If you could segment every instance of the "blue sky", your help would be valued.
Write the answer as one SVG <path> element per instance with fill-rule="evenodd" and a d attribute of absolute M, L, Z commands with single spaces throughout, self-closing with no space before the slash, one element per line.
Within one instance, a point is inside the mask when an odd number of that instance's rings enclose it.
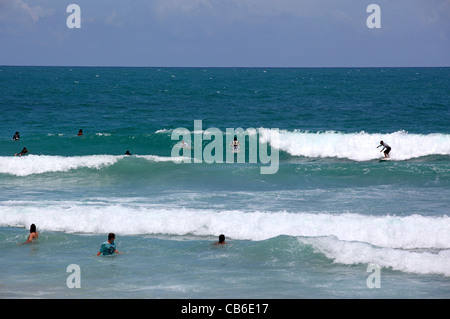
<path fill-rule="evenodd" d="M 0 65 L 136 66 L 243 67 L 327 67 L 450 66 L 450 0 L 209 0 L 0 0 Z M 81 29 L 69 29 L 66 24 L 67 14 L 66 9 L 71 2 L 81 7 Z M 379 4 L 381 11 L 381 29 L 369 29 L 366 24 L 368 4 Z"/>

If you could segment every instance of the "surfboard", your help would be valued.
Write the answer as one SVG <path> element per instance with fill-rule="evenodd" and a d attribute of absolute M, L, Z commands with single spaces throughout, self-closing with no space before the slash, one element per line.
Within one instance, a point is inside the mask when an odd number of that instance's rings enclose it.
<path fill-rule="evenodd" d="M 388 161 L 391 159 L 389 158 L 382 158 L 378 161 L 382 162 L 384 161 Z"/>

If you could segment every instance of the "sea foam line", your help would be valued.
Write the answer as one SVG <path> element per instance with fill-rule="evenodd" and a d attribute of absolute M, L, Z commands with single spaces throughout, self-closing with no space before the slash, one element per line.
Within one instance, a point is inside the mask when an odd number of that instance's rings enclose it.
<path fill-rule="evenodd" d="M 0 227 L 22 227 L 27 229 L 34 222 L 40 231 L 58 231 L 70 233 L 105 234 L 113 232 L 124 240 L 125 235 L 160 235 L 179 236 L 188 235 L 214 237 L 223 232 L 231 242 L 238 240 L 266 240 L 283 235 L 295 236 L 300 243 L 312 246 L 315 250 L 335 262 L 349 265 L 366 264 L 375 264 L 383 268 L 391 268 L 395 270 L 424 274 L 439 274 L 450 277 L 450 232 L 450 218 L 446 216 L 438 217 L 415 215 L 401 217 L 393 216 L 366 216 L 358 214 L 347 214 L 264 212 L 223 211 L 170 208 L 161 208 L 135 204 L 114 202 L 108 205 L 104 200 L 100 205 L 93 202 L 68 202 L 44 201 L 39 203 L 22 201 L 5 201 L 0 204 Z"/>
<path fill-rule="evenodd" d="M 331 259 L 336 263 L 349 265 L 364 264 L 374 264 L 382 268 L 389 268 L 405 272 L 424 274 L 439 274 L 450 278 L 450 249 L 434 251 L 415 251 L 374 246 L 366 243 L 346 241 L 339 240 L 331 235 L 330 237 L 314 238 L 301 238 L 297 239 L 302 243 L 311 245 L 316 251 L 324 254 L 327 258 Z"/>
<path fill-rule="evenodd" d="M 39 155 L 27 155 L 29 156 L 15 157 L 0 157 L 0 174 L 6 174 L 18 176 L 26 176 L 34 174 L 39 174 L 55 172 L 66 172 L 75 169 L 83 168 L 100 169 L 114 164 L 119 160 L 129 157 L 125 155 L 97 155 L 75 156 L 61 156 Z M 145 160 L 156 162 L 166 162 L 170 161 L 175 162 L 181 162 L 185 157 L 166 157 L 154 155 L 138 155 L 132 157 L 147 159 Z"/>
<path fill-rule="evenodd" d="M 258 212 L 204 210 L 182 208 L 156 207 L 149 204 L 128 202 L 104 202 L 100 204 L 81 202 L 56 202 L 52 201 L 36 202 L 7 201 L 0 204 L 0 227 L 28 227 L 31 222 L 46 230 L 79 233 L 106 233 L 114 231 L 123 235 L 152 234 L 214 236 L 223 232 L 234 239 L 249 240 L 264 240 L 282 235 L 310 237 L 334 236 L 340 240 L 362 242 L 381 247 L 405 249 L 450 249 L 450 220 L 449 216 L 435 217 L 418 215 L 402 216 L 370 216 L 348 213 L 339 214 L 319 213 Z"/>

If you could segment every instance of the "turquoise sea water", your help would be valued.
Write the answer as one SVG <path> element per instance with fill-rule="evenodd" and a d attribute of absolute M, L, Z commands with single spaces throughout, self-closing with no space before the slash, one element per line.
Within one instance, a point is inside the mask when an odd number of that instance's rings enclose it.
<path fill-rule="evenodd" d="M 53 67 L 0 67 L 0 298 L 102 298 L 106 290 L 111 298 L 450 298 L 450 292 L 450 103 L 450 68 L 347 68 L 282 69 L 266 68 L 99 68 Z M 226 142 L 226 128 L 248 130 L 248 136 L 240 140 L 245 162 L 226 163 L 225 159 L 230 147 Z M 250 154 L 257 151 L 250 140 L 267 145 L 270 154 L 278 154 L 277 171 L 273 174 L 261 174 L 261 168 L 270 165 L 261 161 L 250 162 Z M 223 163 L 207 163 L 205 150 L 218 138 L 210 135 L 211 127 L 223 131 Z M 123 254 L 112 257 L 97 257 L 96 253 L 109 232 L 115 232 L 117 247 Z M 66 267 L 77 264 L 81 271 L 81 288 L 68 288 L 66 281 L 70 274 Z M 179 127 L 191 132 L 191 149 L 176 148 L 181 140 L 171 138 Z M 41 237 L 33 244 L 16 246 L 26 240 L 29 225 L 36 224 Z M 392 146 L 391 161 L 380 162 L 380 139 Z M 379 270 L 380 287 L 369 288 L 370 270 L 374 264 Z M 212 245 L 223 232 L 229 245 L 219 247 Z M 13 156 L 26 146 L 30 153 L 21 157 Z M 16 131 L 20 131 L 20 141 L 10 140 Z M 201 120 L 202 127 L 197 131 L 193 122 Z M 194 152 L 200 146 L 202 158 Z M 124 156 L 126 149 L 134 155 Z M 80 128 L 84 136 L 76 136 Z"/>

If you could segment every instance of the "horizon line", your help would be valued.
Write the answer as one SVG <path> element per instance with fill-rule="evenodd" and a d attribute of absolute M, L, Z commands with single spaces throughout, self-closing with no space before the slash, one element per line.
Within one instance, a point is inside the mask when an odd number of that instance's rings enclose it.
<path fill-rule="evenodd" d="M 63 67 L 86 68 L 243 68 L 256 69 L 260 68 L 275 69 L 282 69 L 295 68 L 299 69 L 326 68 L 332 69 L 333 68 L 337 69 L 338 68 L 344 69 L 345 68 L 367 68 L 365 69 L 374 68 L 450 68 L 450 65 L 422 66 L 200 66 L 168 66 L 170 65 L 162 66 L 150 66 L 116 65 L 35 65 L 31 64 L 27 65 L 11 64 L 0 64 L 0 67 Z"/>

